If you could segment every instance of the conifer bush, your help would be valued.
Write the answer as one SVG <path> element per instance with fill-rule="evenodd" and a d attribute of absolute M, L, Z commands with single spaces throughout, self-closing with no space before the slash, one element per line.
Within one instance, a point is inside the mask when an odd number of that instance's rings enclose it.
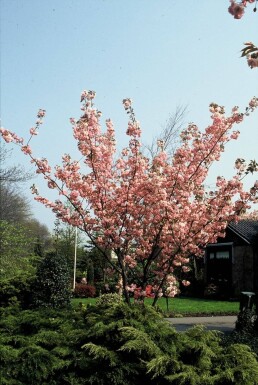
<path fill-rule="evenodd" d="M 35 277 L 34 275 L 29 272 L 20 272 L 15 275 L 11 277 L 0 279 L 0 307 L 7 307 L 13 305 L 21 306 L 22 308 L 26 308 L 30 306 L 32 299 L 32 287 Z"/>
<path fill-rule="evenodd" d="M 129 305 L 123 302 L 119 296 L 103 295 L 95 305 L 90 305 L 83 309 L 59 309 L 51 308 L 17 311 L 11 307 L 0 310 L 0 377 L 3 385 L 105 385 L 109 384 L 120 385 L 232 385 L 258 385 L 258 366 L 256 355 L 244 344 L 222 344 L 221 333 L 206 330 L 199 326 L 180 334 L 151 307 L 138 304 Z"/>

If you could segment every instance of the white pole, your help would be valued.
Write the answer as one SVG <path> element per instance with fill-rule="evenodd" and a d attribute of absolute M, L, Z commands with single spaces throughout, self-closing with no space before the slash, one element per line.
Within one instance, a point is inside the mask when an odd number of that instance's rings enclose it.
<path fill-rule="evenodd" d="M 75 241 L 74 256 L 74 273 L 73 286 L 73 290 L 75 290 L 76 278 L 76 271 L 77 255 L 77 230 L 78 230 L 76 226 L 75 231 Z"/>

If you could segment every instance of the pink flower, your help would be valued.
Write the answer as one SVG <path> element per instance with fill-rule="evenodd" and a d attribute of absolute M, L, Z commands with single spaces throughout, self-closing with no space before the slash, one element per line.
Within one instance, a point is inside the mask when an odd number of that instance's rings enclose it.
<path fill-rule="evenodd" d="M 39 109 L 37 116 L 38 118 L 42 118 L 45 117 L 46 111 L 42 109 Z"/>
<path fill-rule="evenodd" d="M 36 135 L 39 133 L 37 132 L 35 127 L 32 127 L 30 130 L 30 134 L 32 135 Z"/>
<path fill-rule="evenodd" d="M 231 4 L 228 9 L 228 12 L 232 15 L 233 15 L 235 19 L 241 19 L 244 14 L 244 5 L 241 3 L 236 3 L 235 0 L 230 0 Z"/>
<path fill-rule="evenodd" d="M 125 98 L 127 99 L 123 99 L 123 104 L 126 111 L 130 106 L 131 108 L 132 102 L 133 101 L 129 98 Z"/>
<path fill-rule="evenodd" d="M 253 68 L 258 67 L 258 58 L 252 58 L 251 56 L 247 58 L 247 62 L 249 67 L 252 69 Z"/>
<path fill-rule="evenodd" d="M 14 140 L 12 135 L 7 130 L 3 130 L 1 131 L 3 139 L 8 143 L 12 142 Z"/>
<path fill-rule="evenodd" d="M 52 180 L 51 180 L 49 181 L 48 182 L 48 188 L 53 189 L 56 187 L 56 183 Z"/>
<path fill-rule="evenodd" d="M 239 131 L 233 131 L 230 137 L 232 137 L 230 138 L 236 140 L 238 137 L 240 133 Z"/>
<path fill-rule="evenodd" d="M 38 195 L 38 190 L 36 186 L 35 185 L 34 183 L 30 188 L 32 192 L 32 194 L 34 194 Z"/>
<path fill-rule="evenodd" d="M 70 194 L 70 199 L 74 200 L 78 199 L 79 195 L 79 192 L 75 190 L 73 190 Z"/>
<path fill-rule="evenodd" d="M 22 152 L 27 155 L 31 155 L 32 153 L 32 151 L 29 145 L 24 145 L 26 146 L 22 146 L 21 149 Z"/>
<path fill-rule="evenodd" d="M 257 97 L 253 97 L 249 103 L 249 106 L 252 108 L 254 108 L 258 106 L 258 98 Z"/>
<path fill-rule="evenodd" d="M 242 3 L 245 7 L 247 3 L 251 3 L 250 4 L 255 2 L 257 0 L 242 0 Z"/>

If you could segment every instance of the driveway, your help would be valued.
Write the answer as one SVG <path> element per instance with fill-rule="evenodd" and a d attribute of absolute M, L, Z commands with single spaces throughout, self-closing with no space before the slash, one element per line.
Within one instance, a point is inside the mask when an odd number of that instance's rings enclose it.
<path fill-rule="evenodd" d="M 195 325 L 203 325 L 209 330 L 218 330 L 227 333 L 229 333 L 233 331 L 235 327 L 235 323 L 238 316 L 216 316 L 212 317 L 187 317 L 169 318 L 166 319 L 175 327 L 177 331 L 184 331 L 191 327 Z"/>

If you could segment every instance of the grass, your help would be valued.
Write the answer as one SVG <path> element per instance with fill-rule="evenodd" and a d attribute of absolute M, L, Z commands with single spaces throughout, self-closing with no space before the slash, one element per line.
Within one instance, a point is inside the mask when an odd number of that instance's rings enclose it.
<path fill-rule="evenodd" d="M 191 298 L 179 297 L 173 298 L 168 298 L 168 309 L 167 307 L 167 303 L 165 298 L 160 298 L 158 301 L 157 307 L 167 316 L 177 317 L 182 316 L 200 316 L 205 315 L 209 316 L 216 315 L 237 315 L 239 311 L 239 302 L 235 301 L 223 301 L 204 299 Z M 80 303 L 85 304 L 94 304 L 96 300 L 95 298 L 74 298 L 72 301 L 73 306 L 77 307 Z M 152 299 L 146 299 L 146 303 L 152 305 Z"/>

